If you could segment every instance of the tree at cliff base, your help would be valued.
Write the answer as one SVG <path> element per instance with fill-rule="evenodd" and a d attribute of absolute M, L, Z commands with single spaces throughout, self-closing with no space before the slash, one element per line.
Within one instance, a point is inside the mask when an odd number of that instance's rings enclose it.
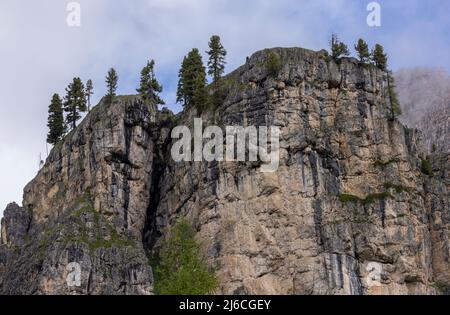
<path fill-rule="evenodd" d="M 155 269 L 155 290 L 157 294 L 166 295 L 199 295 L 212 294 L 218 287 L 218 281 L 213 271 L 209 268 L 201 251 L 200 245 L 195 238 L 195 232 L 191 225 L 184 219 L 180 219 L 171 230 L 168 237 L 161 246 L 159 265 Z"/>

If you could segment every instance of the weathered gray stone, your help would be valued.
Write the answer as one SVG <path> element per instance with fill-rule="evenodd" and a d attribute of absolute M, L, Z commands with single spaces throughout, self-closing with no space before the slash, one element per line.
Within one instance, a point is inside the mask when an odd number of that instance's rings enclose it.
<path fill-rule="evenodd" d="M 15 203 L 10 203 L 4 211 L 4 215 L 2 219 L 1 230 L 1 238 L 0 245 L 4 245 L 9 248 L 14 247 L 20 247 L 24 245 L 24 242 L 29 230 L 31 222 L 31 212 L 24 208 L 20 207 Z"/>

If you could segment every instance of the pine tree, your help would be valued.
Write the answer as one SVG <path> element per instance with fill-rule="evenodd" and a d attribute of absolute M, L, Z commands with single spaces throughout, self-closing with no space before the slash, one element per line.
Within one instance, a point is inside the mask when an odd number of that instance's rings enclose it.
<path fill-rule="evenodd" d="M 355 49 L 357 53 L 361 63 L 364 63 L 368 61 L 370 57 L 370 53 L 369 50 L 368 45 L 363 39 L 359 39 L 357 44 L 355 45 Z"/>
<path fill-rule="evenodd" d="M 52 98 L 51 103 L 49 106 L 48 115 L 49 113 L 47 127 L 48 125 L 49 131 L 47 137 L 47 143 L 54 145 L 59 142 L 62 138 L 64 134 L 65 130 L 64 121 L 64 117 L 62 104 L 62 100 L 58 94 L 54 94 Z"/>
<path fill-rule="evenodd" d="M 106 79 L 107 87 L 107 93 L 106 97 L 108 103 L 112 103 L 116 94 L 115 94 L 117 89 L 118 81 L 118 77 L 117 73 L 114 68 L 111 68 L 108 72 Z"/>
<path fill-rule="evenodd" d="M 171 230 L 167 239 L 163 243 L 161 248 L 159 265 L 155 269 L 155 289 L 158 294 L 165 295 L 202 295 L 214 293 L 218 286 L 218 281 L 214 273 L 209 269 L 201 250 L 200 245 L 195 238 L 195 232 L 191 225 L 185 220 L 180 220 Z"/>
<path fill-rule="evenodd" d="M 209 47 L 210 49 L 206 52 L 209 56 L 208 67 L 208 74 L 213 78 L 213 83 L 217 83 L 220 79 L 224 72 L 226 61 L 225 63 L 225 58 L 227 53 L 222 44 L 219 36 L 215 35 L 210 38 Z"/>
<path fill-rule="evenodd" d="M 202 80 L 201 76 L 205 73 L 205 68 L 203 65 L 202 58 L 200 54 L 198 49 L 194 48 L 184 59 L 181 68 L 179 72 L 179 79 L 177 93 L 177 102 L 182 102 L 186 107 L 196 105 L 196 107 L 203 107 L 203 105 L 198 104 L 194 104 L 194 92 L 198 89 L 201 84 Z"/>
<path fill-rule="evenodd" d="M 73 81 L 66 89 L 67 94 L 64 99 L 63 108 L 66 113 L 67 113 L 66 118 L 67 125 L 71 127 L 72 131 L 76 127 L 76 123 L 81 117 L 80 113 L 86 111 L 86 101 L 84 85 L 79 77 L 73 79 Z"/>
<path fill-rule="evenodd" d="M 155 62 L 152 60 L 147 62 L 147 65 L 142 69 L 141 73 L 140 86 L 137 90 L 138 93 L 141 94 L 144 99 L 153 101 L 157 105 L 163 105 L 166 103 L 160 98 L 159 93 L 161 93 L 163 89 L 157 80 L 154 72 L 154 68 Z"/>
<path fill-rule="evenodd" d="M 348 56 L 351 54 L 350 53 L 346 44 L 345 44 L 339 40 L 337 35 L 332 33 L 332 37 L 330 41 L 331 53 L 332 58 L 335 60 L 343 56 Z"/>
<path fill-rule="evenodd" d="M 208 92 L 206 86 L 206 73 L 204 67 L 202 72 L 201 70 L 198 75 L 195 83 L 193 97 L 192 102 L 195 107 L 199 113 L 203 112 L 204 110 L 208 108 L 209 103 Z"/>
<path fill-rule="evenodd" d="M 384 71 L 388 70 L 387 69 L 387 63 L 388 61 L 387 54 L 385 54 L 383 46 L 379 45 L 381 44 L 376 44 L 376 45 L 372 52 L 372 59 L 375 65 L 380 69 Z"/>
<path fill-rule="evenodd" d="M 185 56 L 182 63 L 181 68 L 180 68 L 178 77 L 179 77 L 177 88 L 177 97 L 176 102 L 181 103 L 183 103 L 183 106 L 188 106 L 188 101 L 189 103 L 188 96 L 187 78 L 188 68 L 188 58 L 189 57 Z"/>
<path fill-rule="evenodd" d="M 388 73 L 388 94 L 390 101 L 391 105 L 392 119 L 401 115 L 402 115 L 401 105 L 396 90 L 395 80 L 392 74 L 393 73 Z"/>
<path fill-rule="evenodd" d="M 86 84 L 86 90 L 85 92 L 87 100 L 88 112 L 90 112 L 91 106 L 91 97 L 93 94 L 93 84 L 91 79 L 89 79 Z"/>

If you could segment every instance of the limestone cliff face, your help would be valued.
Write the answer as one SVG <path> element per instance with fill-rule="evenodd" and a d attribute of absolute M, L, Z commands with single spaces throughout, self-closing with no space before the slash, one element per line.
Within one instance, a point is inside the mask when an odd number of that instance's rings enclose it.
<path fill-rule="evenodd" d="M 53 149 L 44 166 L 34 180 L 24 188 L 23 208 L 11 204 L 5 212 L 2 227 L 2 252 L 5 271 L 0 278 L 0 291 L 4 293 L 61 294 L 79 293 L 83 294 L 118 293 L 142 294 L 151 293 L 152 275 L 143 247 L 142 240 L 150 197 L 154 152 L 153 128 L 156 128 L 156 109 L 135 97 L 120 97 L 112 104 L 100 103 L 78 127 L 67 136 L 63 143 Z M 72 262 L 81 264 L 81 286 L 68 287 L 66 280 L 73 270 L 65 268 Z"/>
<path fill-rule="evenodd" d="M 387 88 L 387 73 L 359 64 L 355 59 L 343 59 L 338 65 L 323 53 L 294 48 L 270 50 L 279 55 L 283 66 L 277 75 L 269 75 L 265 65 L 269 50 L 256 53 L 242 66 L 225 78 L 226 95 L 222 105 L 203 114 L 204 125 L 277 126 L 281 129 L 280 167 L 276 173 L 263 173 L 256 162 L 174 162 L 170 155 L 170 130 L 176 124 L 191 126 L 196 110 L 186 110 L 175 118 L 165 111 L 160 112 L 137 97 L 119 97 L 114 104 L 99 104 L 61 146 L 53 150 L 44 167 L 25 189 L 23 207 L 12 204 L 7 208 L 2 225 L 2 244 L 0 248 L 0 292 L 13 293 L 142 294 L 151 293 L 152 275 L 145 255 L 157 253 L 162 239 L 180 216 L 187 217 L 195 227 L 211 264 L 217 267 L 221 285 L 218 293 L 229 294 L 437 294 L 449 292 L 450 284 L 450 259 L 449 226 L 450 220 L 448 155 L 442 154 L 430 158 L 434 171 L 434 177 L 421 174 L 421 161 L 426 158 L 419 132 L 406 128 L 393 118 Z M 74 261 L 82 265 L 81 287 L 67 287 L 67 264 Z"/>

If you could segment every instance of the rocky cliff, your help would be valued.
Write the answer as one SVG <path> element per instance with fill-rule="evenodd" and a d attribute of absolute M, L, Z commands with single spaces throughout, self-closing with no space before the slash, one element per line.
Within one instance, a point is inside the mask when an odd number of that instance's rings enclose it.
<path fill-rule="evenodd" d="M 44 166 L 34 180 L 24 188 L 23 208 L 11 203 L 6 210 L 2 222 L 1 262 L 4 270 L 0 277 L 0 291 L 4 293 L 23 294 L 142 294 L 151 293 L 152 275 L 142 242 L 151 192 L 154 153 L 156 153 L 153 128 L 157 128 L 155 122 L 158 115 L 155 108 L 134 97 L 120 97 L 111 105 L 102 103 L 95 108 L 74 131 L 67 135 L 64 141 L 53 149 Z M 72 263 L 78 263 L 81 270 L 81 286 L 68 286 L 66 279 L 76 276 L 76 270 L 67 267 Z"/>
<path fill-rule="evenodd" d="M 216 268 L 221 283 L 218 294 L 447 294 L 450 288 L 449 197 L 450 186 L 449 157 L 442 153 L 428 158 L 435 176 L 424 175 L 420 168 L 426 158 L 420 133 L 405 127 L 392 117 L 387 87 L 387 74 L 348 57 L 334 63 L 324 51 L 316 52 L 297 48 L 287 49 L 277 48 L 256 53 L 242 66 L 224 78 L 225 94 L 223 104 L 202 114 L 204 124 L 223 126 L 278 126 L 280 130 L 280 166 L 275 173 L 263 173 L 258 162 L 174 162 L 170 155 L 170 131 L 176 125 L 192 125 L 194 117 L 200 116 L 191 108 L 175 116 L 166 110 L 160 111 L 135 96 L 118 97 L 113 104 L 100 103 L 64 141 L 54 149 L 36 178 L 25 188 L 23 205 L 9 204 L 2 222 L 0 253 L 0 293 L 63 294 L 152 294 L 153 279 L 147 257 L 157 254 L 161 241 L 179 217 L 185 217 L 195 226 L 210 264 Z M 265 63 L 270 51 L 281 58 L 282 67 L 276 75 L 270 75 Z M 81 273 L 79 286 L 69 286 L 67 279 L 74 271 L 66 267 L 74 262 L 79 264 Z"/>
<path fill-rule="evenodd" d="M 442 151 L 450 153 L 450 113 L 450 77 L 446 71 L 438 69 L 423 68 L 405 69 L 399 71 L 395 74 L 400 100 L 402 106 L 403 114 L 400 120 L 411 127 L 416 128 L 422 131 L 424 135 L 424 141 L 426 148 L 429 152 L 436 151 Z"/>

